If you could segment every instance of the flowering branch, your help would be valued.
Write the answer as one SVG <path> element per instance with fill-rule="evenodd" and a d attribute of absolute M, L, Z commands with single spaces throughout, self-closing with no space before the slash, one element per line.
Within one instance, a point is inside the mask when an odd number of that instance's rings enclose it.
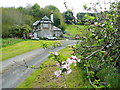
<path fill-rule="evenodd" d="M 60 59 L 64 57 L 62 56 L 56 52 L 53 53 L 51 53 L 51 58 L 57 61 L 58 61 L 57 67 L 58 65 L 59 70 L 55 71 L 54 73 L 56 77 L 62 77 L 62 75 L 66 74 L 66 75 L 71 73 L 72 71 L 72 69 L 70 67 L 73 63 L 75 67 L 76 65 L 77 64 L 75 63 L 80 62 L 80 58 L 79 60 L 76 56 L 72 56 L 66 60 L 65 59 L 64 61 Z"/>

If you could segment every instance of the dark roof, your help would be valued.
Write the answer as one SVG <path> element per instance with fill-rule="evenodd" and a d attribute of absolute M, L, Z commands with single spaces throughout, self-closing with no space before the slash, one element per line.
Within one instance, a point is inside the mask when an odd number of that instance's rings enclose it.
<path fill-rule="evenodd" d="M 39 20 L 38 20 L 31 25 L 35 26 L 39 24 L 39 23 L 43 23 L 47 24 L 50 23 L 51 25 L 52 21 L 46 16 L 44 16 L 41 21 Z"/>
<path fill-rule="evenodd" d="M 35 26 L 39 23 L 41 22 L 39 20 L 35 22 L 31 25 Z"/>
<path fill-rule="evenodd" d="M 46 16 L 44 16 L 40 22 L 43 23 L 52 23 L 52 21 Z"/>

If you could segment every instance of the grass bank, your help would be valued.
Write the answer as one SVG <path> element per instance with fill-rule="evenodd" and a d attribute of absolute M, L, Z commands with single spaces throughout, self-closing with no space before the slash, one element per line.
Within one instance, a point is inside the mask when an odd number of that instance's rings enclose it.
<path fill-rule="evenodd" d="M 65 27 L 66 29 L 64 30 L 68 33 L 64 34 L 64 36 L 74 38 L 76 34 L 79 34 L 81 38 L 86 32 L 86 29 L 89 27 L 85 25 L 66 25 Z"/>
<path fill-rule="evenodd" d="M 19 85 L 18 84 L 17 88 L 83 88 L 90 85 L 88 84 L 87 80 L 85 83 L 84 81 L 82 77 L 83 77 L 83 73 L 81 69 L 77 67 L 72 67 L 72 73 L 71 73 L 68 75 L 66 75 L 66 78 L 59 78 L 53 77 L 54 73 L 55 70 L 56 72 L 57 66 L 53 66 L 55 67 L 48 67 L 40 69 L 38 69 L 35 71 L 28 77 Z M 71 56 L 72 50 L 71 48 L 66 48 L 61 50 L 60 49 L 59 54 L 65 55 L 64 56 L 67 58 Z M 56 61 L 49 59 L 41 64 L 46 65 L 53 65 L 57 63 Z"/>
<path fill-rule="evenodd" d="M 31 51 L 35 49 L 41 48 L 42 46 L 42 44 L 43 42 L 49 44 L 47 45 L 52 45 L 50 44 L 54 43 L 58 41 L 49 41 L 41 40 L 37 41 L 33 40 L 26 40 L 28 41 L 23 41 L 18 43 L 12 44 L 14 45 L 7 46 L 0 49 L 2 52 L 0 52 L 0 53 L 2 56 L 3 57 L 0 56 L 1 59 L 2 57 L 2 61 L 6 60 L 7 59 L 11 58 L 24 53 Z"/>

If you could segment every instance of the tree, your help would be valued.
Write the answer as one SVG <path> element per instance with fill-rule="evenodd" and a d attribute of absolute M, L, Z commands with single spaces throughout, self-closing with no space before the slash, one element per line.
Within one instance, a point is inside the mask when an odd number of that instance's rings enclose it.
<path fill-rule="evenodd" d="M 28 37 L 28 35 L 32 30 L 30 26 L 25 24 L 23 25 L 14 25 L 10 27 L 10 37 L 15 37 L 24 38 Z"/>
<path fill-rule="evenodd" d="M 30 26 L 31 26 L 31 25 L 35 20 L 33 16 L 26 14 L 23 12 L 21 11 L 26 9 L 22 8 L 18 8 L 20 9 L 16 8 L 2 8 L 2 36 L 3 38 L 7 38 L 12 36 L 12 37 L 15 35 L 11 35 L 12 33 L 10 29 L 12 26 L 17 25 L 21 25 L 26 24 Z"/>
<path fill-rule="evenodd" d="M 117 23 L 118 32 L 120 35 L 120 0 L 117 5 L 117 12 L 118 16 L 117 14 L 117 21 L 116 19 Z"/>
<path fill-rule="evenodd" d="M 83 20 L 84 17 L 86 13 L 79 13 L 81 12 L 77 13 L 77 15 L 76 15 L 78 20 Z"/>
<path fill-rule="evenodd" d="M 77 13 L 76 17 L 77 15 L 77 23 L 85 24 L 86 21 L 88 21 L 92 23 L 93 23 L 97 20 L 96 19 L 95 13 L 79 13 L 81 12 Z"/>
<path fill-rule="evenodd" d="M 76 53 L 74 54 L 79 56 L 81 60 L 80 67 L 81 68 L 86 71 L 86 74 L 85 74 L 89 81 L 91 86 L 94 88 L 101 88 L 105 87 L 106 88 L 110 87 L 115 88 L 119 88 L 120 84 L 119 82 L 120 80 L 119 76 L 120 76 L 119 70 L 120 66 L 120 57 L 119 52 L 120 54 L 120 35 L 119 31 L 120 15 L 120 6 L 119 2 L 116 2 L 112 3 L 109 4 L 113 5 L 110 10 L 106 11 L 101 11 L 99 14 L 97 13 L 96 17 L 98 21 L 94 25 L 89 26 L 88 29 L 89 35 L 84 38 L 83 43 L 81 43 L 75 48 L 73 48 Z M 94 7 L 91 7 L 91 9 L 96 10 L 94 11 L 98 10 Z M 84 19 L 88 19 L 89 17 L 88 15 L 84 16 L 87 17 Z M 88 11 L 87 7 L 86 8 Z M 82 49 L 80 48 L 83 47 Z M 96 5 L 98 5 L 97 3 Z M 105 73 L 106 72 L 108 73 Z"/>
<path fill-rule="evenodd" d="M 31 15 L 32 15 L 37 19 L 41 18 L 40 17 L 41 12 L 40 11 L 40 7 L 37 3 L 33 5 L 32 8 Z"/>
<path fill-rule="evenodd" d="M 75 23 L 75 17 L 73 16 L 73 12 L 71 10 L 67 10 L 67 11 L 63 13 L 63 14 L 65 18 L 65 23 L 70 24 Z"/>
<path fill-rule="evenodd" d="M 60 12 L 58 8 L 56 6 L 52 5 L 49 5 L 44 8 L 50 10 L 51 13 L 56 12 Z"/>
<path fill-rule="evenodd" d="M 20 12 L 14 8 L 2 8 L 2 37 L 8 37 L 9 35 L 9 27 L 15 24 L 19 24 L 18 25 L 26 23 L 25 22 L 24 18 L 23 20 L 24 16 L 21 12 Z"/>

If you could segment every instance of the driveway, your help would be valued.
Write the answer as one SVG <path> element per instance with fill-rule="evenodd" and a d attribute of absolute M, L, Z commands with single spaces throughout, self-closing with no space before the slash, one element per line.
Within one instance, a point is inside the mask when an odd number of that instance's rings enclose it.
<path fill-rule="evenodd" d="M 23 81 L 24 81 L 24 79 L 30 75 L 30 72 L 31 74 L 34 70 L 29 68 L 23 67 L 15 63 L 16 62 L 20 64 L 23 64 L 24 66 L 24 61 L 22 60 L 25 60 L 27 64 L 28 65 L 32 65 L 39 66 L 41 62 L 46 61 L 44 60 L 48 60 L 47 59 L 50 54 L 49 52 L 53 52 L 58 51 L 61 49 L 65 48 L 67 44 L 68 45 L 72 45 L 76 44 L 77 41 L 75 40 L 62 40 L 62 46 L 60 47 L 58 47 L 54 49 L 45 49 L 39 48 L 41 49 L 34 50 L 30 52 L 26 53 L 23 54 L 10 59 L 6 60 L 2 62 L 2 67 L 0 67 L 2 70 L 2 72 L 0 72 L 0 76 L 3 76 L 1 77 L 0 77 L 0 81 L 2 80 L 2 82 L 0 82 L 0 86 L 1 85 L 3 86 L 0 88 L 14 88 Z"/>

